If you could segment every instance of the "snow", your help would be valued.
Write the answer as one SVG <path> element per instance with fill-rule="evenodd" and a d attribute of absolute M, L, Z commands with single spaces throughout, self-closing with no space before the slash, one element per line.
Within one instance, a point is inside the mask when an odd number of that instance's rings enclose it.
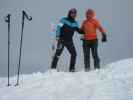
<path fill-rule="evenodd" d="M 7 78 L 0 78 L 0 100 L 132 100 L 133 96 L 133 59 L 127 59 L 125 60 L 124 60 L 109 64 L 102 69 L 98 70 L 94 70 L 89 72 L 77 72 L 73 73 L 63 72 L 57 72 L 53 70 L 43 73 L 37 72 L 39 73 L 34 73 L 31 75 L 21 75 L 20 85 L 17 87 L 12 86 L 10 87 L 6 87 L 5 85 L 7 82 Z M 15 82 L 16 77 L 12 77 L 11 80 L 12 84 L 15 84 L 14 80 Z"/>

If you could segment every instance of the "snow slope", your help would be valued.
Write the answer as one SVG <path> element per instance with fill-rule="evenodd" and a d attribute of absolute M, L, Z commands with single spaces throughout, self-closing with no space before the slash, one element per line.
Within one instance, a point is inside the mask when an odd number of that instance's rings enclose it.
<path fill-rule="evenodd" d="M 132 100 L 133 96 L 133 59 L 128 59 L 126 60 L 125 60 L 114 63 L 107 65 L 104 69 L 87 72 L 80 72 L 70 73 L 64 72 L 48 71 L 45 73 L 35 73 L 31 75 L 22 75 L 21 77 L 20 86 L 16 87 L 7 87 L 4 85 L 8 82 L 6 78 L 0 78 L 0 100 Z M 15 81 L 15 77 L 12 77 L 11 82 Z"/>

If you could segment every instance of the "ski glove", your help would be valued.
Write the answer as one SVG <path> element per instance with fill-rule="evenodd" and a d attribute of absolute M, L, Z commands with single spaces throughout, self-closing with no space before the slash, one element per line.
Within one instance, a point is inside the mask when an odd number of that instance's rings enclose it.
<path fill-rule="evenodd" d="M 56 41 L 60 40 L 58 39 L 60 38 L 56 36 Z"/>
<path fill-rule="evenodd" d="M 79 34 L 85 34 L 83 30 L 82 29 L 77 27 L 76 30 Z"/>
<path fill-rule="evenodd" d="M 102 42 L 107 42 L 107 38 L 106 33 L 102 33 Z"/>

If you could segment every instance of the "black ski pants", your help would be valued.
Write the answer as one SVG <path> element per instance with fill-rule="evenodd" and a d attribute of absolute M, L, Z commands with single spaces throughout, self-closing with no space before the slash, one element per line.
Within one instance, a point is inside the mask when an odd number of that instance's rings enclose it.
<path fill-rule="evenodd" d="M 98 40 L 96 39 L 97 40 L 92 40 L 86 41 L 88 40 L 83 40 L 83 45 L 84 59 L 85 70 L 90 70 L 90 53 L 92 53 L 92 56 L 94 60 L 94 66 L 95 70 L 97 67 L 99 70 L 100 66 L 100 60 L 98 54 Z"/>
<path fill-rule="evenodd" d="M 64 49 L 65 46 L 69 52 L 71 56 L 70 63 L 69 71 L 75 70 L 76 56 L 77 55 L 75 47 L 72 41 L 68 42 L 66 42 L 59 40 L 57 46 L 55 54 L 53 58 L 53 60 L 51 66 L 52 69 L 56 69 L 59 58 L 61 55 Z"/>

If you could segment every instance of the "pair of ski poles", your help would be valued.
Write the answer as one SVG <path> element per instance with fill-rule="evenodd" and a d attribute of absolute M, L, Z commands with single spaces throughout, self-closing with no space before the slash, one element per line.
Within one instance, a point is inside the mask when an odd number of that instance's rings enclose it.
<path fill-rule="evenodd" d="M 33 17 L 29 16 L 28 15 L 23 9 L 22 14 L 22 23 L 21 36 L 20 42 L 19 55 L 19 59 L 17 73 L 17 81 L 15 85 L 16 86 L 20 85 L 19 84 L 19 77 L 20 73 L 21 61 L 22 50 L 23 40 L 23 34 L 24 28 L 25 18 L 29 21 L 33 20 L 32 19 L 32 18 Z M 7 86 L 11 86 L 10 81 L 10 32 L 11 18 L 11 14 L 8 14 L 5 19 L 5 22 L 9 23 L 8 24 L 8 82 Z"/>

